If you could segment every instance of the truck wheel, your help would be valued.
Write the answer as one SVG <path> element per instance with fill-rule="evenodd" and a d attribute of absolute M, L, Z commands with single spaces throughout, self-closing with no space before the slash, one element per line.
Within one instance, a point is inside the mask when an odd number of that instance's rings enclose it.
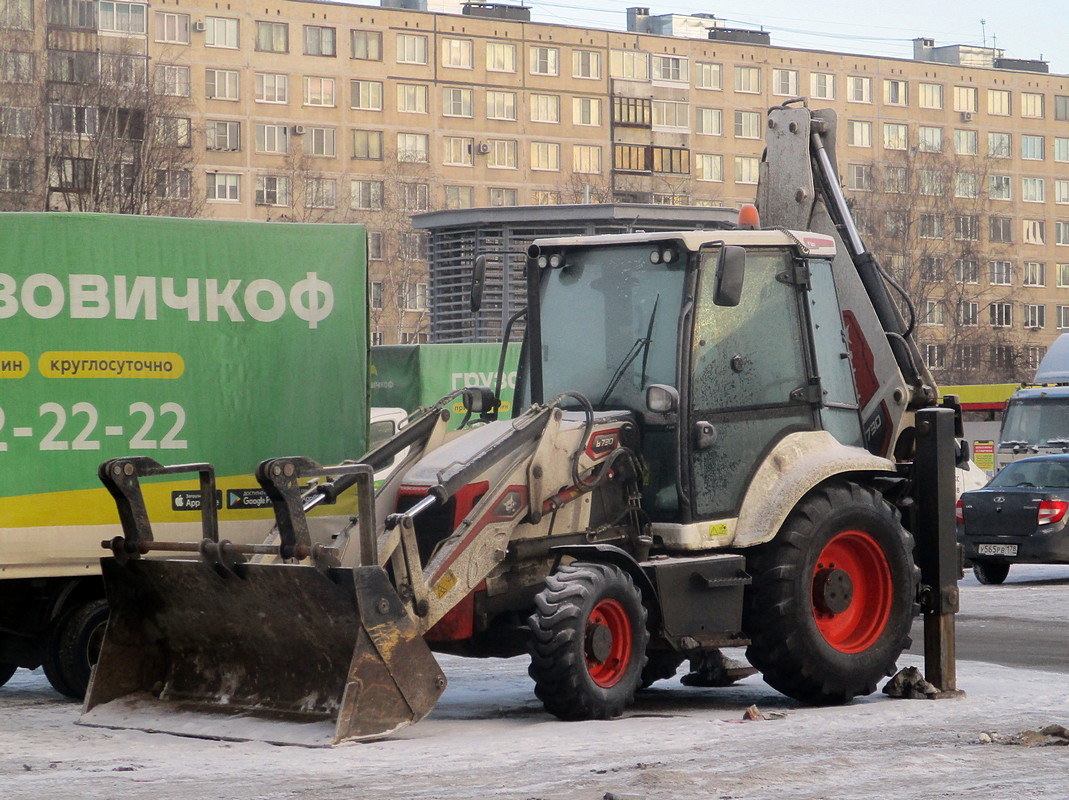
<path fill-rule="evenodd" d="M 45 675 L 53 687 L 62 694 L 73 699 L 82 700 L 86 694 L 92 669 L 98 658 L 108 616 L 107 600 L 99 599 L 75 607 L 61 615 L 49 632 L 43 656 L 43 664 Z"/>
<path fill-rule="evenodd" d="M 545 588 L 535 597 L 536 611 L 530 618 L 532 658 L 529 673 L 535 682 L 535 693 L 550 713 L 564 720 L 608 719 L 620 715 L 633 700 L 646 660 L 645 654 L 648 637 L 646 622 L 647 613 L 638 590 L 628 574 L 616 566 L 594 563 L 576 562 L 561 567 L 558 572 L 547 577 Z"/>
<path fill-rule="evenodd" d="M 875 490 L 838 480 L 810 492 L 793 511 L 774 540 L 758 550 L 749 565 L 753 580 L 744 601 L 744 630 L 752 642 L 745 655 L 770 686 L 795 699 L 810 704 L 839 704 L 875 690 L 878 680 L 894 672 L 897 658 L 910 644 L 909 632 L 914 614 L 919 572 L 912 558 L 913 538 L 900 524 L 898 512 Z"/>
<path fill-rule="evenodd" d="M 1010 563 L 974 560 L 972 566 L 973 572 L 978 581 L 982 584 L 989 585 L 995 585 L 1002 584 L 1007 578 L 1010 567 Z"/>
<path fill-rule="evenodd" d="M 11 678 L 17 669 L 17 665 L 12 663 L 0 662 L 0 687 L 4 686 Z"/>

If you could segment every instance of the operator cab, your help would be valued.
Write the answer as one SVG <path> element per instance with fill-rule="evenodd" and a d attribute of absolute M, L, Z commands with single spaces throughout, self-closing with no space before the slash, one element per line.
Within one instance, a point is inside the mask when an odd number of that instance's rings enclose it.
<path fill-rule="evenodd" d="M 642 436 L 642 453 L 647 465 L 643 505 L 654 520 L 686 522 L 736 516 L 750 478 L 762 459 L 783 437 L 795 431 L 830 430 L 841 443 L 863 445 L 860 415 L 843 322 L 830 268 L 836 249 L 831 236 L 774 230 L 714 230 L 546 239 L 534 243 L 528 256 L 529 294 L 527 399 L 540 403 L 574 391 L 586 396 L 596 411 L 627 410 L 635 417 Z"/>

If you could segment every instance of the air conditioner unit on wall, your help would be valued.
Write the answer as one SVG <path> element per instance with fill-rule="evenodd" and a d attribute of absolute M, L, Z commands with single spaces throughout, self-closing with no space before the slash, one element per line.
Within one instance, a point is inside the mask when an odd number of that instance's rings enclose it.
<path fill-rule="evenodd" d="M 193 24 L 193 31 L 195 32 L 202 33 L 206 31 L 206 23 L 202 21 L 195 21 Z"/>
<path fill-rule="evenodd" d="M 962 122 L 968 122 L 972 120 L 973 116 L 972 112 L 965 111 L 960 113 L 960 117 Z"/>
<path fill-rule="evenodd" d="M 478 153 L 484 155 L 489 153 L 491 148 L 489 142 L 479 142 L 476 147 Z"/>
<path fill-rule="evenodd" d="M 301 125 L 293 125 L 291 130 L 294 135 L 303 135 L 305 132 L 305 126 Z"/>

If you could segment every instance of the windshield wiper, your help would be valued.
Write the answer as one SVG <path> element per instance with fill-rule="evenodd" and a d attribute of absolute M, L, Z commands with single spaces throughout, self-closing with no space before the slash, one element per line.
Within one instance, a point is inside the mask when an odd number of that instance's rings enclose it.
<path fill-rule="evenodd" d="M 614 373 L 603 394 L 597 404 L 597 408 L 602 408 L 607 400 L 622 378 L 628 368 L 641 352 L 643 356 L 640 388 L 646 383 L 646 372 L 649 349 L 652 337 L 652 332 L 659 302 L 659 293 L 655 299 L 648 324 L 646 337 L 637 339 L 626 354 Z"/>

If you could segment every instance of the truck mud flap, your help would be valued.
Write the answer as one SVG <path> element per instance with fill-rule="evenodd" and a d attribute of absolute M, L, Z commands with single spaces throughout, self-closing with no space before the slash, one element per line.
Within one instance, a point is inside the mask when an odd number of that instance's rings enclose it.
<path fill-rule="evenodd" d="M 445 677 L 382 568 L 376 566 L 326 569 L 290 564 L 241 564 L 231 571 L 196 561 L 104 558 L 101 562 L 111 614 L 79 724 L 221 739 L 318 746 L 380 738 L 425 717 L 445 689 Z"/>

